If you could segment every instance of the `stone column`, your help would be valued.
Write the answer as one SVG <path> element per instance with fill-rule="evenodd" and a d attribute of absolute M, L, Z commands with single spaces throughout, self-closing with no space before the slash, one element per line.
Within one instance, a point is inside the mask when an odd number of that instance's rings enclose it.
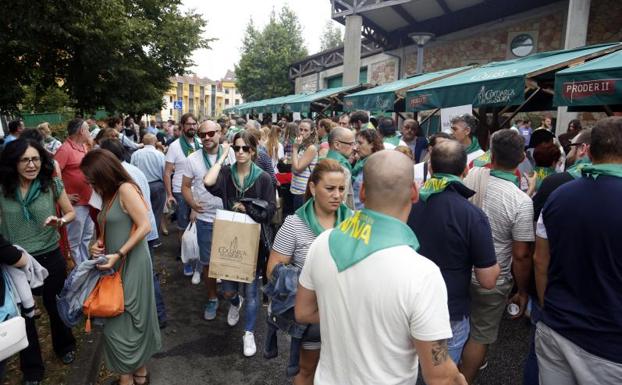
<path fill-rule="evenodd" d="M 343 76 L 343 85 L 345 86 L 359 84 L 359 77 L 361 57 L 361 39 L 362 17 L 358 15 L 351 15 L 346 17 L 346 25 L 344 37 L 344 53 Z"/>
<path fill-rule="evenodd" d="M 586 44 L 589 19 L 590 4 L 590 0 L 568 0 L 568 10 L 566 24 L 564 49 L 570 49 L 582 46 Z M 578 113 L 574 112 L 568 112 L 568 107 L 558 107 L 556 129 L 556 134 L 558 135 L 566 132 L 570 120 L 578 118 Z"/>

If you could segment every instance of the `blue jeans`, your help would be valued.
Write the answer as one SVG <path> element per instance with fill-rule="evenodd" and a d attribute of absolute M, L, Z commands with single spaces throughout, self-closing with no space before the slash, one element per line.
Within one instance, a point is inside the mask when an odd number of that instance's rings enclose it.
<path fill-rule="evenodd" d="M 177 226 L 178 230 L 185 230 L 189 223 L 189 216 L 191 208 L 185 200 L 181 192 L 172 194 L 177 202 L 176 216 Z"/>
<path fill-rule="evenodd" d="M 529 351 L 525 361 L 523 376 L 523 385 L 539 385 L 539 372 L 535 346 L 535 342 L 536 326 L 537 322 L 541 320 L 542 316 L 542 311 L 539 306 L 537 297 L 530 296 L 531 309 L 530 320 L 531 324 L 530 337 L 530 342 Z"/>
<path fill-rule="evenodd" d="M 202 266 L 205 267 L 209 265 L 211 252 L 212 239 L 213 227 L 213 223 L 200 220 L 197 219 L 195 223 L 197 227 L 197 234 L 200 260 L 199 261 Z"/>
<path fill-rule="evenodd" d="M 225 293 L 232 292 L 237 293 L 240 287 L 243 286 L 244 293 L 245 319 L 245 331 L 254 332 L 257 316 L 259 304 L 258 295 L 259 278 L 256 276 L 252 283 L 244 283 L 222 280 L 222 288 Z"/>
<path fill-rule="evenodd" d="M 450 325 L 452 330 L 452 338 L 448 340 L 448 351 L 450 356 L 457 365 L 460 361 L 463 348 L 469 336 L 470 330 L 470 326 L 469 319 L 466 315 L 462 320 L 456 321 L 450 321 Z"/>
<path fill-rule="evenodd" d="M 148 241 L 150 256 L 151 256 L 153 276 L 154 291 L 157 313 L 159 323 L 165 322 L 167 319 L 164 301 L 162 296 L 160 284 L 159 277 L 155 270 L 154 257 L 154 250 L 152 246 L 156 241 Z"/>

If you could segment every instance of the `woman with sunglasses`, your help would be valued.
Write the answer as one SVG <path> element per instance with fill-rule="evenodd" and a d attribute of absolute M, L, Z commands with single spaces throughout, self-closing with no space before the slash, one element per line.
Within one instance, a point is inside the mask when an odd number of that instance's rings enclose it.
<path fill-rule="evenodd" d="M 299 133 L 293 145 L 292 158 L 292 179 L 290 191 L 293 196 L 293 209 L 296 210 L 304 204 L 304 196 L 306 189 L 308 180 L 310 175 L 318 161 L 318 150 L 316 146 L 317 134 L 314 122 L 309 119 L 305 119 L 300 122 L 298 129 Z"/>
<path fill-rule="evenodd" d="M 271 241 L 270 224 L 276 210 L 275 193 L 270 176 L 259 168 L 253 161 L 256 156 L 258 143 L 256 137 L 244 131 L 234 134 L 232 147 L 235 154 L 236 162 L 232 165 L 223 165 L 227 158 L 229 144 L 223 144 L 222 155 L 205 176 L 203 181 L 208 191 L 213 195 L 222 198 L 224 209 L 247 213 L 253 220 L 261 224 L 262 228 L 259 255 L 257 259 L 257 273 L 260 266 L 264 265 L 265 260 L 261 257 L 268 254 Z M 258 296 L 258 273 L 254 281 L 248 284 L 243 284 L 244 288 L 246 308 L 245 313 L 245 332 L 243 338 L 243 352 L 246 357 L 253 356 L 256 352 L 254 333 L 259 303 Z M 239 320 L 239 313 L 243 300 L 238 294 L 240 283 L 231 281 L 223 281 L 224 297 L 229 300 L 230 304 L 227 321 L 230 326 L 235 326 Z M 260 209 L 251 203 L 242 203 L 241 198 L 253 198 L 267 203 L 266 209 Z"/>
<path fill-rule="evenodd" d="M 74 360 L 76 343 L 70 328 L 66 327 L 59 316 L 56 303 L 56 297 L 62 290 L 66 276 L 66 262 L 60 250 L 58 228 L 74 220 L 75 214 L 60 178 L 53 177 L 54 165 L 52 158 L 39 142 L 28 139 L 21 138 L 7 144 L 0 158 L 0 233 L 13 244 L 20 245 L 40 263 L 50 273 L 41 287 L 33 290 L 33 294 L 42 296 L 44 306 L 49 316 L 54 351 L 64 364 L 69 364 Z M 34 317 L 25 316 L 29 346 L 20 353 L 21 366 L 24 377 L 24 383 L 39 384 L 44 377 L 44 367 Z M 61 208 L 62 216 L 57 217 L 56 204 Z M 22 309 L 25 314 L 35 309 Z"/>

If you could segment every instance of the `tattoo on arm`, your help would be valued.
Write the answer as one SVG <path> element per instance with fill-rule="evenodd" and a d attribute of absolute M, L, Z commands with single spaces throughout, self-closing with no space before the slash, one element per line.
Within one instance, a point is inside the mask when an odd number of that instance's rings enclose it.
<path fill-rule="evenodd" d="M 432 357 L 432 361 L 434 366 L 440 365 L 446 361 L 448 357 L 448 344 L 446 339 L 442 340 L 432 342 L 432 351 L 431 349 Z"/>

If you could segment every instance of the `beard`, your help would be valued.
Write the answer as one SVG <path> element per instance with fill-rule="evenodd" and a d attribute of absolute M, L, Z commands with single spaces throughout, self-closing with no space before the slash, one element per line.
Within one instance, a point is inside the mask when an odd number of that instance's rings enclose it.
<path fill-rule="evenodd" d="M 196 130 L 194 129 L 189 129 L 184 131 L 184 135 L 188 138 L 193 138 L 196 134 Z"/>

